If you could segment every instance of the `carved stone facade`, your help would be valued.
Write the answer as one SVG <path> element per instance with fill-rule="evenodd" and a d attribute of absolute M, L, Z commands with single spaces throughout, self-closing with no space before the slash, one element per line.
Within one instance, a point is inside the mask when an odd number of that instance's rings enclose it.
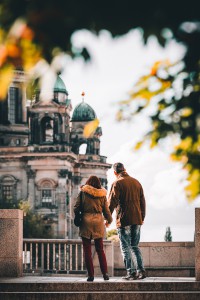
<path fill-rule="evenodd" d="M 78 230 L 73 224 L 73 209 L 74 203 L 79 192 L 80 185 L 84 184 L 90 175 L 95 175 L 100 178 L 104 187 L 107 185 L 107 171 L 111 165 L 106 162 L 106 157 L 100 155 L 100 138 L 102 131 L 99 126 L 93 136 L 89 138 L 84 138 L 83 131 L 85 125 L 96 118 L 96 114 L 92 108 L 83 101 L 75 107 L 71 118 L 72 107 L 71 102 L 68 98 L 68 93 L 62 79 L 58 76 L 54 88 L 54 95 L 52 100 L 47 103 L 40 101 L 40 90 L 36 89 L 34 99 L 30 106 L 26 107 L 26 99 L 25 80 L 24 73 L 20 71 L 16 71 L 16 78 L 10 87 L 6 101 L 0 103 L 1 116 L 0 123 L 0 203 L 1 207 L 8 204 L 15 205 L 21 200 L 28 200 L 32 209 L 49 220 L 49 225 L 53 230 L 55 238 L 78 238 Z M 85 144 L 85 153 L 80 152 L 80 148 Z"/>

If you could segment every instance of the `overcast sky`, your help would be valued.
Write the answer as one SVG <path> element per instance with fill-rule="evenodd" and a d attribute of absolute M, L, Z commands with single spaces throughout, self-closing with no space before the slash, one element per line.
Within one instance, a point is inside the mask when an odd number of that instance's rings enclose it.
<path fill-rule="evenodd" d="M 87 47 L 91 55 L 91 62 L 85 63 L 82 58 L 74 60 L 68 57 L 66 67 L 62 76 L 69 94 L 69 97 L 72 101 L 73 108 L 82 101 L 81 92 L 85 91 L 85 102 L 92 106 L 100 120 L 100 126 L 102 126 L 103 134 L 101 138 L 101 154 L 108 157 L 107 161 L 110 163 L 120 161 L 124 163 L 129 174 L 139 180 L 143 184 L 147 205 L 147 216 L 142 231 L 141 241 L 163 241 L 167 225 L 171 227 L 172 235 L 174 241 L 193 241 L 194 237 L 194 207 L 200 205 L 200 199 L 192 204 L 188 203 L 184 193 L 184 187 L 186 183 L 186 174 L 182 170 L 179 164 L 171 162 L 169 158 L 169 154 L 173 141 L 169 140 L 158 148 L 151 150 L 146 146 L 138 152 L 133 151 L 134 145 L 150 127 L 150 123 L 148 118 L 145 114 L 134 118 L 130 123 L 118 123 L 114 120 L 117 109 L 117 102 L 126 98 L 131 88 L 138 78 L 145 73 L 154 62 L 163 59 L 169 59 L 173 62 L 182 57 L 185 50 L 183 46 L 178 44 L 174 41 L 169 42 L 164 49 L 158 43 L 155 37 L 150 38 L 146 46 L 142 40 L 142 33 L 138 30 L 133 30 L 121 37 L 113 39 L 108 32 L 102 31 L 98 37 L 85 30 L 73 34 L 73 43 L 76 48 Z M 108 173 L 109 187 L 115 178 L 111 169 Z"/>

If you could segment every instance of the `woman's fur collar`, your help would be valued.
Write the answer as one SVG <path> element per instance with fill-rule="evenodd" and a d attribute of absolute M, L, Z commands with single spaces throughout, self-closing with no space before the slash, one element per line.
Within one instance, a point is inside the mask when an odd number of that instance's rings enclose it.
<path fill-rule="evenodd" d="M 81 191 L 82 191 L 91 195 L 94 197 L 102 197 L 106 196 L 107 192 L 105 188 L 101 187 L 103 188 L 99 189 L 93 187 L 89 185 L 84 185 L 81 187 Z"/>

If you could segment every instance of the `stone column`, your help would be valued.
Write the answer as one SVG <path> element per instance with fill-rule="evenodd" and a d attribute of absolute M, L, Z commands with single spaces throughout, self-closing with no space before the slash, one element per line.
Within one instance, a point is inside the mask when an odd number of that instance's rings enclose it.
<path fill-rule="evenodd" d="M 16 209 L 1 209 L 0 212 L 0 277 L 21 277 L 23 272 L 23 211 Z"/>
<path fill-rule="evenodd" d="M 67 233 L 67 229 L 66 210 L 66 191 L 65 187 L 66 183 L 66 178 L 62 177 L 60 177 L 59 180 L 59 185 L 57 189 L 58 191 L 58 200 L 57 198 L 58 204 L 58 238 L 66 238 Z"/>
<path fill-rule="evenodd" d="M 195 270 L 196 280 L 199 281 L 200 281 L 200 208 L 195 208 Z"/>

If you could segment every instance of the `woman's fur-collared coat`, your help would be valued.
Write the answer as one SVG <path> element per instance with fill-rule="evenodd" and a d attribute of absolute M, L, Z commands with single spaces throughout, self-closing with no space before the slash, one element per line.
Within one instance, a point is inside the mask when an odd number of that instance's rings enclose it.
<path fill-rule="evenodd" d="M 97 189 L 89 185 L 85 185 L 81 187 L 81 191 L 78 196 L 76 203 L 74 207 L 74 213 L 80 212 L 80 202 L 82 198 L 82 202 L 83 220 L 80 229 L 80 236 L 86 238 L 90 239 L 94 239 L 103 238 L 105 234 L 104 217 L 108 221 L 109 225 L 112 221 L 112 217 L 110 211 L 108 207 L 107 200 L 106 196 L 107 192 L 104 188 Z"/>

